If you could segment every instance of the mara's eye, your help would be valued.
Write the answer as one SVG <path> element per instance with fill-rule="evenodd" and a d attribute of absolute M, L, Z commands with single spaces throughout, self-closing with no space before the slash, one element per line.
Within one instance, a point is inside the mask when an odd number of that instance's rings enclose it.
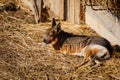
<path fill-rule="evenodd" d="M 52 31 L 52 35 L 55 35 L 57 33 L 53 32 Z"/>
<path fill-rule="evenodd" d="M 54 36 L 56 33 L 54 31 L 50 33 L 50 36 Z"/>
<path fill-rule="evenodd" d="M 49 35 L 52 36 L 54 35 L 52 31 Z"/>

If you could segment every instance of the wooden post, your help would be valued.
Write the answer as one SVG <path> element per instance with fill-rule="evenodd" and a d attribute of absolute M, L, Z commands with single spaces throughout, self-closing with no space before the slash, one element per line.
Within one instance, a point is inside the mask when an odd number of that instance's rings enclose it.
<path fill-rule="evenodd" d="M 65 7 L 64 10 L 65 8 L 64 12 L 67 12 L 67 19 L 69 22 L 79 24 L 84 24 L 85 22 L 85 11 L 84 6 L 81 2 L 83 1 L 80 0 L 67 0 L 67 3 L 66 1 L 64 5 L 67 5 L 67 7 L 63 6 Z M 65 15 L 65 13 L 63 14 Z M 65 11 L 66 10 L 68 11 Z M 65 16 L 65 17 L 66 17 L 66 16 Z"/>
<path fill-rule="evenodd" d="M 80 23 L 78 24 L 85 24 L 85 7 L 83 3 L 82 5 L 82 0 L 80 0 L 80 9 L 79 7 L 80 11 L 79 15 Z"/>
<path fill-rule="evenodd" d="M 80 24 L 80 17 L 79 19 L 80 13 L 80 8 L 81 10 L 80 5 L 80 0 L 75 0 L 74 7 L 75 7 L 74 10 L 74 23 L 79 24 Z"/>
<path fill-rule="evenodd" d="M 65 22 L 68 18 L 68 0 L 64 0 L 64 20 Z"/>

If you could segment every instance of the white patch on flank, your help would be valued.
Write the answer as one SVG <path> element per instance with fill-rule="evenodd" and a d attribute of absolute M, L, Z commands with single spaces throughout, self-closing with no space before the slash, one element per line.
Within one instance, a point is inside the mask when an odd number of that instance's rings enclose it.
<path fill-rule="evenodd" d="M 94 45 L 89 45 L 88 48 L 91 49 L 98 49 L 98 53 L 96 54 L 99 58 L 100 57 L 104 55 L 108 52 L 107 48 L 104 47 L 100 45 L 96 45 L 92 44 Z"/>
<path fill-rule="evenodd" d="M 92 44 L 90 45 L 89 45 L 85 47 L 80 51 L 82 52 L 75 53 L 71 55 L 85 56 L 83 55 L 85 55 L 85 51 L 87 48 L 92 50 L 93 49 L 98 49 L 98 53 L 95 54 L 99 57 L 102 57 L 104 55 L 108 52 L 107 48 L 104 47 L 100 45 Z"/>

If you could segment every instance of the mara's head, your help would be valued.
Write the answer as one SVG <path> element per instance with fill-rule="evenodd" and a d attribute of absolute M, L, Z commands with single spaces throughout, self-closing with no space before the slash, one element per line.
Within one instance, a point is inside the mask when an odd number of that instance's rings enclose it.
<path fill-rule="evenodd" d="M 53 17 L 52 22 L 51 28 L 49 28 L 46 32 L 46 33 L 43 38 L 43 42 L 47 44 L 49 44 L 56 41 L 61 30 L 61 28 L 60 21 L 57 25 L 55 19 Z"/>

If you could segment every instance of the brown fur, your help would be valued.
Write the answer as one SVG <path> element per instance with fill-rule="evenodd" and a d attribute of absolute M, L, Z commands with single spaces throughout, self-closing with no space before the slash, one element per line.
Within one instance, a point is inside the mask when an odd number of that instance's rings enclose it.
<path fill-rule="evenodd" d="M 83 56 L 84 58 L 84 62 L 86 62 L 90 59 L 91 61 L 93 58 L 93 62 L 95 59 L 99 59 L 99 60 L 103 57 L 110 58 L 109 54 L 110 56 L 112 53 L 112 48 L 109 42 L 110 41 L 108 41 L 105 39 L 101 37 L 93 36 L 76 35 L 66 32 L 65 32 L 62 30 L 61 29 L 60 22 L 57 26 L 55 20 L 56 19 L 53 19 L 52 26 L 53 27 L 49 29 L 44 37 L 43 41 L 47 44 L 52 44 L 55 50 L 60 51 L 61 53 L 73 55 Z"/>

